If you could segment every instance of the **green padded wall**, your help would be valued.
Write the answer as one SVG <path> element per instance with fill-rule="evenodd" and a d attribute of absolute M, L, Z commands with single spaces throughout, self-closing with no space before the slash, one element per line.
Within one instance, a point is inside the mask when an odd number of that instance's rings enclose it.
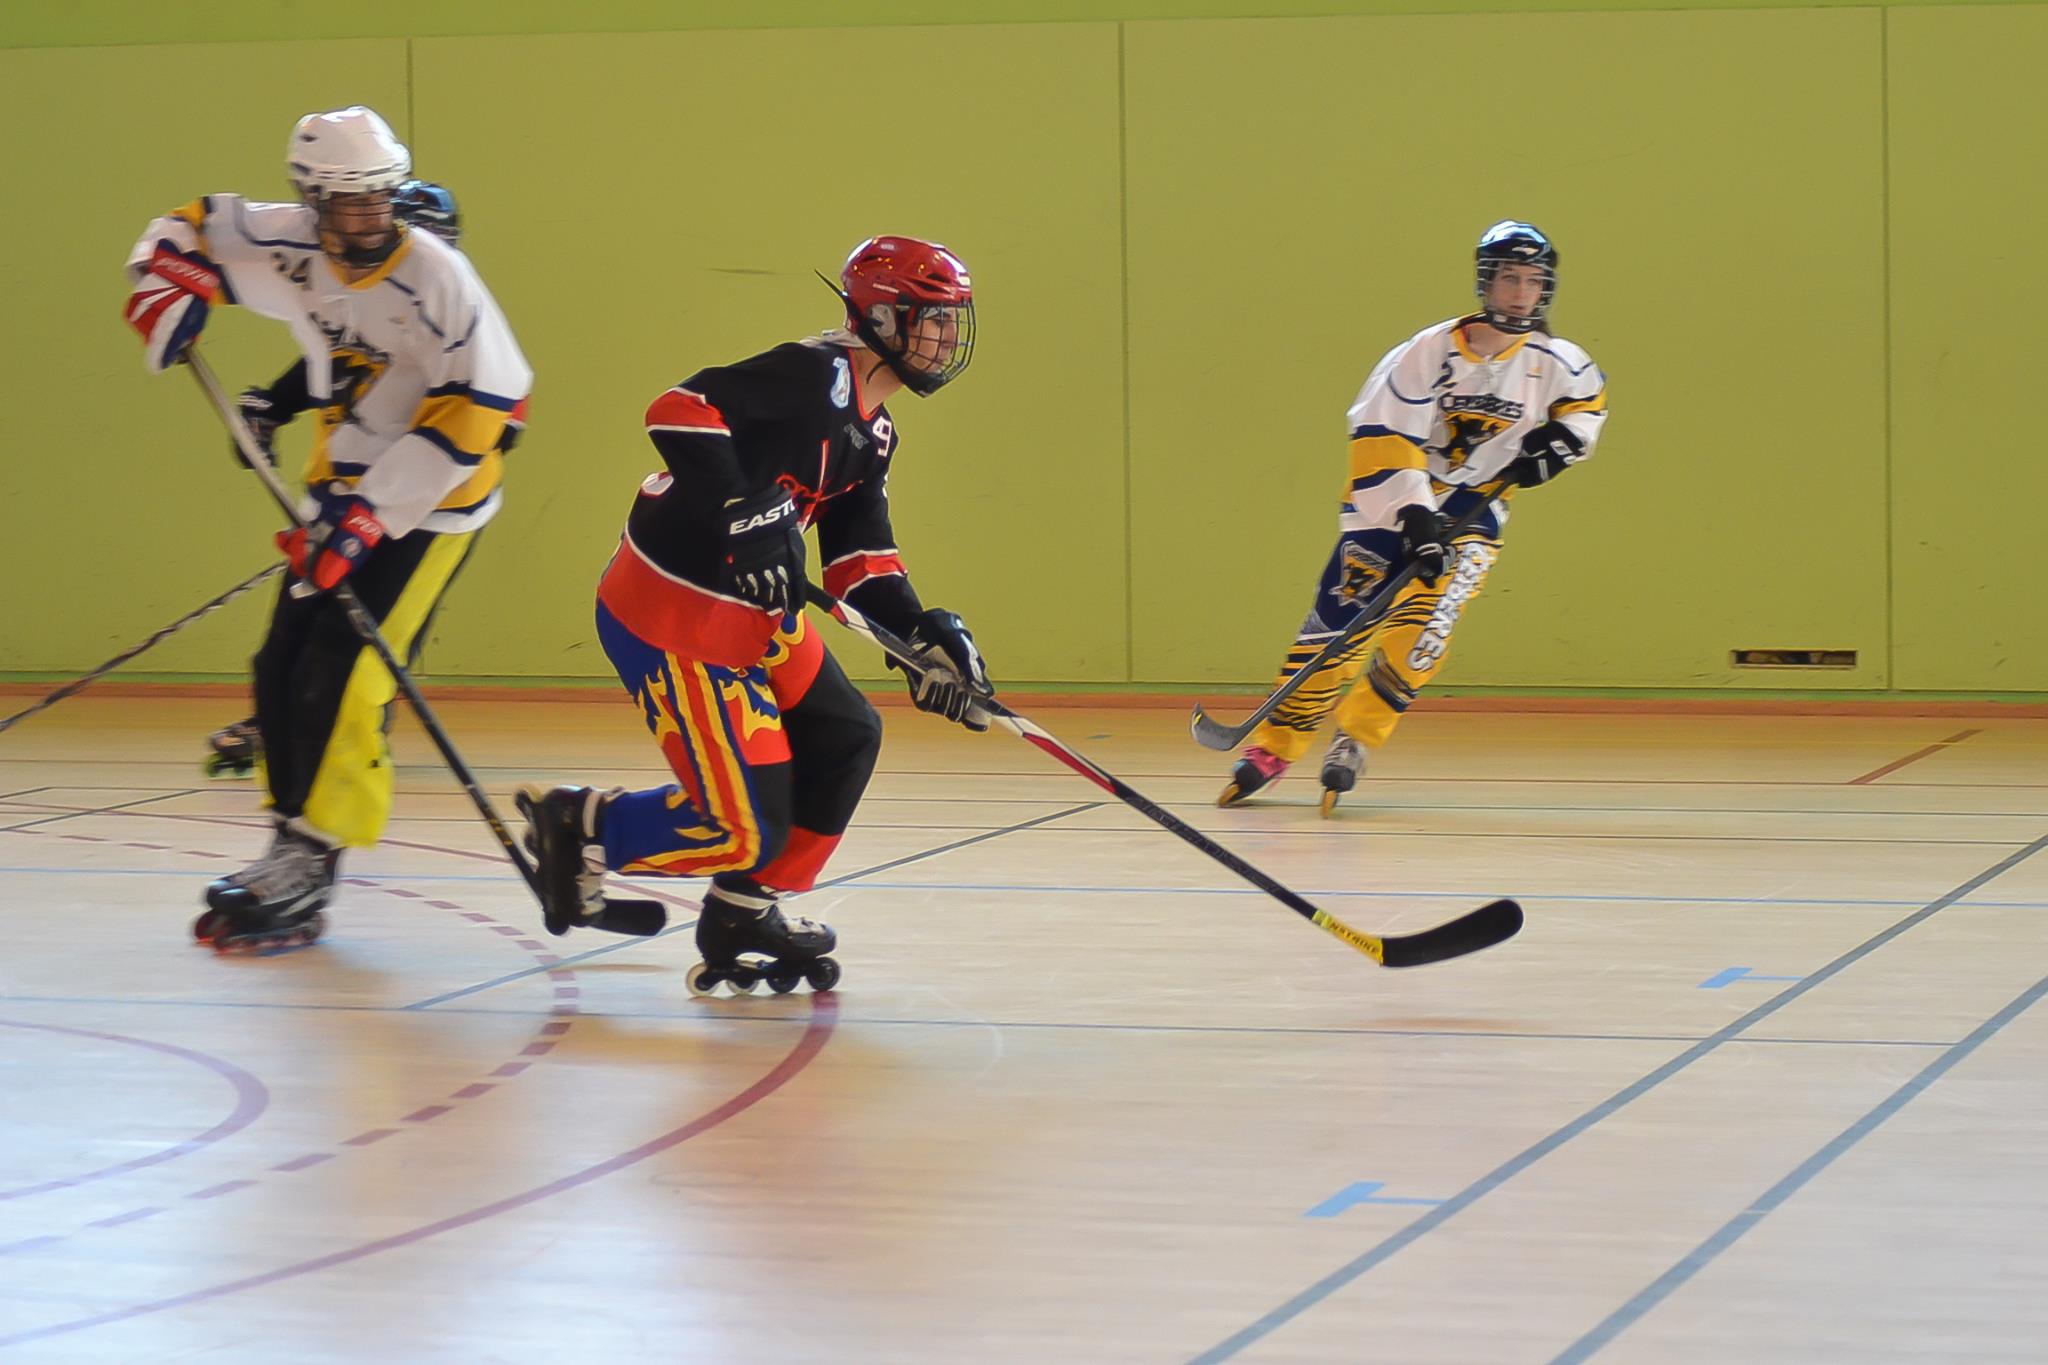
<path fill-rule="evenodd" d="M 439 666 L 471 673 L 564 675 L 605 671 L 590 622 L 591 591 L 642 476 L 661 465 L 641 427 L 647 403 L 690 372 L 837 324 L 842 311 L 814 270 L 836 277 L 847 250 L 869 234 L 898 231 L 948 242 L 974 271 L 980 328 L 973 368 L 939 396 L 891 403 L 901 437 L 889 487 L 898 539 L 922 595 L 975 621 L 999 678 L 1114 680 L 1124 677 L 1122 417 L 1114 26 L 1039 26 L 427 40 L 416 45 L 415 72 L 422 173 L 446 175 L 461 194 L 479 260 L 537 369 L 532 425 L 508 472 L 509 502 L 473 565 L 490 594 L 442 617 Z M 854 92 L 851 71 L 895 72 L 894 100 L 921 131 L 905 141 Z M 505 90 L 517 91 L 518 117 L 508 117 Z M 871 649 L 847 660 L 873 672 Z"/>
<path fill-rule="evenodd" d="M 2048 113 L 2040 94 L 2041 66 L 2048 49 L 2048 8 L 1942 8 L 1896 10 L 1890 17 L 1893 365 L 1893 537 L 1898 686 L 1931 689 L 2048 690 L 2048 634 L 2038 602 L 2048 571 L 2048 550 L 2033 522 L 2048 496 L 2048 464 L 2030 427 L 2043 391 L 2030 357 L 2048 307 L 2048 283 L 2035 247 L 2048 205 L 2042 172 Z"/>
<path fill-rule="evenodd" d="M 969 616 L 1003 682 L 1263 683 L 1327 551 L 1344 463 L 1343 409 L 1378 355 L 1412 330 L 1467 306 L 1469 240 L 1507 213 L 1543 222 L 1565 251 L 1559 329 L 1589 346 L 1612 377 L 1615 415 L 1598 461 L 1520 500 L 1506 557 L 1455 647 L 1445 681 L 1473 685 L 2048 691 L 2048 639 L 2014 603 L 2048 575 L 2048 551 L 2021 526 L 1986 530 L 1983 490 L 2026 509 L 2048 481 L 2024 453 L 1963 476 L 1960 449 L 2013 446 L 2011 401 L 1979 396 L 2022 365 L 2044 289 L 2018 249 L 2043 197 L 2031 169 L 2048 127 L 2032 90 L 2048 5 L 1710 5 L 1670 0 L 1328 0 L 1337 18 L 1284 18 L 1300 0 L 882 0 L 856 14 L 813 0 L 763 6 L 635 0 L 570 12 L 543 0 L 368 1 L 346 12 L 304 0 L 225 0 L 208 13 L 207 44 L 168 45 L 190 25 L 140 0 L 0 8 L 0 109 L 12 128 L 4 171 L 27 205 L 0 224 L 0 283 L 20 324 L 0 338 L 5 676 L 70 676 L 263 565 L 274 517 L 183 375 L 147 377 L 119 316 L 122 254 L 149 217 L 208 189 L 280 196 L 283 134 L 308 107 L 375 103 L 463 198 L 472 250 L 540 371 L 533 432 L 510 471 L 510 504 L 437 623 L 428 665 L 442 677 L 603 677 L 588 628 L 588 592 L 651 453 L 638 428 L 648 398 L 690 370 L 829 323 L 832 304 L 812 275 L 877 228 L 937 235 L 969 257 L 982 299 L 981 353 L 965 381 L 932 401 L 899 400 L 904 466 L 892 489 L 902 542 L 926 597 Z M 145 672 L 228 677 L 240 671 L 264 614 L 255 597 L 159 648 Z M 215 363 L 235 385 L 270 377 L 291 358 L 280 330 L 226 309 L 207 334 Z M 1854 673 L 1732 673 L 1737 647 L 1858 649 Z M 1540 72 L 1544 117 L 1532 121 L 1482 75 Z"/>
<path fill-rule="evenodd" d="M 550 0 L 360 0 L 342 6 L 328 0 L 215 0 L 203 13 L 207 35 L 252 40 L 660 31 L 709 29 L 932 25 L 1386 14 L 1866 7 L 1871 0 L 1689 0 L 871 0 L 857 7 L 829 0 L 612 0 L 577 7 Z M 192 36 L 194 15 L 154 0 L 91 0 L 74 6 L 23 2 L 0 10 L 0 47 L 175 43 Z"/>
<path fill-rule="evenodd" d="M 1471 307 L 1470 243 L 1501 217 L 1533 219 L 1561 243 L 1560 332 L 1584 343 L 1611 376 L 1613 416 L 1595 462 L 1519 499 L 1500 568 L 1461 628 L 1445 681 L 1550 685 L 1783 685 L 1783 675 L 1733 673 L 1728 651 L 1751 646 L 1858 648 L 1862 665 L 1829 685 L 1884 685 L 1882 172 L 1877 13 L 1809 11 L 1132 24 L 1127 41 L 1136 678 L 1147 681 L 1265 677 L 1301 618 L 1332 537 L 1346 470 L 1345 408 L 1380 355 L 1417 329 Z M 1445 81 L 1445 53 L 1473 72 L 1540 71 L 1555 93 L 1532 119 L 1478 82 Z"/>
<path fill-rule="evenodd" d="M 0 217 L 0 276 L 12 324 L 0 329 L 0 374 L 6 375 L 7 401 L 0 404 L 0 582 L 5 585 L 0 671 L 75 673 L 100 662 L 275 559 L 268 538 L 281 519 L 255 482 L 231 463 L 224 431 L 183 371 L 146 376 L 137 337 L 122 320 L 125 256 L 151 219 L 208 192 L 235 191 L 260 200 L 287 197 L 282 167 L 289 128 L 307 110 L 361 100 L 378 105 L 403 131 L 406 108 L 405 43 L 366 42 L 0 51 L 0 120 L 10 129 L 4 170 L 13 209 Z M 161 646 L 137 666 L 154 671 L 230 672 L 242 667 L 258 639 L 268 599 L 254 594 Z M 207 334 L 212 360 L 225 377 L 268 381 L 296 357 L 281 328 L 224 308 Z M 234 72 L 195 88 L 190 72 Z"/>

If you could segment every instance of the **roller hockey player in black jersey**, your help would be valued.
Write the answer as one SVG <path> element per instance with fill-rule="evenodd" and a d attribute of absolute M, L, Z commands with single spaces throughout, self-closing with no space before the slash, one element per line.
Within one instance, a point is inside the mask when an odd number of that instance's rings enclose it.
<path fill-rule="evenodd" d="M 643 791 L 529 788 L 519 796 L 551 916 L 585 921 L 601 907 L 603 874 L 711 878 L 696 932 L 702 963 L 688 977 L 691 991 L 792 989 L 800 978 L 822 991 L 838 980 L 832 928 L 781 912 L 778 897 L 811 889 L 851 820 L 879 753 L 881 723 L 804 617 L 805 527 L 817 528 L 825 589 L 925 651 L 931 664 L 909 680 L 914 705 L 980 731 L 988 725 L 975 700 L 995 695 L 976 644 L 957 614 L 924 606 L 911 586 L 892 533 L 885 485 L 898 439 L 885 401 L 901 389 L 929 396 L 967 369 L 973 345 L 972 285 L 965 266 L 944 247 L 910 238 L 878 237 L 856 248 L 840 275 L 845 328 L 695 374 L 653 401 L 646 429 L 667 467 L 643 482 L 620 544 L 597 588 L 598 638 L 675 774 L 677 782 Z"/>

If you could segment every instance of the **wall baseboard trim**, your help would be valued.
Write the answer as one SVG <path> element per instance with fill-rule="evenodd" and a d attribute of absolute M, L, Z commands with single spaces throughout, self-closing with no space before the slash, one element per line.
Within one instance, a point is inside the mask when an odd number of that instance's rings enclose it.
<path fill-rule="evenodd" d="M 1479 714 L 1910 717 L 2048 720 L 2048 700 L 1945 695 L 1832 697 L 1737 694 L 1723 697 L 1615 695 L 1564 692 L 1550 694 L 1480 693 L 1422 696 L 1413 709 L 1419 712 Z M 1186 710 L 1199 700 L 1225 717 L 1250 710 L 1260 695 L 1242 692 L 1013 690 L 1002 693 L 1005 702 L 1021 712 L 1050 709 Z M 520 702 L 621 706 L 625 698 L 615 686 L 527 686 L 426 681 L 422 684 L 431 702 Z M 244 701 L 248 698 L 247 684 L 219 682 L 129 682 L 101 684 L 81 695 L 111 699 Z M 908 698 L 900 687 L 886 681 L 860 684 L 879 708 L 908 707 Z M 0 698 L 38 698 L 53 689 L 43 683 L 0 683 Z"/>

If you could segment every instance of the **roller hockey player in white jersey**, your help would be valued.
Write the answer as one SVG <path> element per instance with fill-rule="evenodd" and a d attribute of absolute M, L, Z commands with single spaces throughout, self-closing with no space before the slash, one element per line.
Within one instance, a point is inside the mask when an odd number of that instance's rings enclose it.
<path fill-rule="evenodd" d="M 302 356 L 270 385 L 249 387 L 239 396 L 238 405 L 244 421 L 275 464 L 272 443 L 280 429 L 316 405 L 306 382 L 306 362 Z M 448 187 L 416 179 L 405 182 L 392 196 L 394 218 L 408 227 L 435 235 L 453 247 L 460 247 L 461 229 L 459 204 Z M 254 714 L 210 734 L 204 770 L 209 776 L 239 778 L 252 774 L 261 755 L 260 734 Z M 525 400 L 512 415 L 500 443 L 500 452 L 509 454 L 525 427 Z M 231 453 L 238 462 L 243 458 L 239 447 L 230 442 Z"/>
<path fill-rule="evenodd" d="M 299 203 L 251 203 L 232 195 L 206 196 L 150 224 L 127 262 L 134 288 L 125 315 L 144 339 L 148 368 L 160 372 L 181 359 L 215 303 L 233 303 L 285 323 L 307 361 L 308 392 L 319 412 L 301 510 L 311 525 L 278 535 L 291 567 L 253 669 L 273 832 L 270 848 L 248 866 L 209 885 L 194 936 L 222 950 L 287 946 L 318 938 L 342 848 L 374 846 L 390 813 L 393 779 L 382 723 L 395 681 L 355 634 L 332 590 L 346 578 L 401 658 L 421 630 L 482 526 L 498 511 L 506 422 L 531 388 L 532 373 L 496 303 L 466 258 L 439 239 L 395 220 L 393 195 L 410 178 L 410 155 L 377 113 L 355 107 L 303 117 L 291 133 L 286 163 Z"/>
<path fill-rule="evenodd" d="M 1477 312 L 1433 325 L 1393 349 L 1376 366 L 1349 411 L 1350 480 L 1339 518 L 1340 533 L 1306 617 L 1278 675 L 1283 684 L 1356 620 L 1364 602 L 1390 573 L 1413 560 L 1419 572 L 1397 595 L 1383 622 L 1327 663 L 1253 733 L 1218 801 L 1225 807 L 1246 801 L 1306 754 L 1333 709 L 1339 730 L 1321 766 L 1322 810 L 1328 816 L 1441 664 L 1454 627 L 1478 595 L 1500 549 L 1514 492 L 1542 485 L 1591 455 L 1607 416 L 1606 379 L 1584 349 L 1548 332 L 1548 314 L 1557 285 L 1557 249 L 1531 224 L 1506 220 L 1486 230 L 1476 249 Z M 1446 544 L 1448 528 L 1485 502 L 1478 520 Z M 1479 489 L 1502 480 L 1508 487 L 1490 499 Z"/>

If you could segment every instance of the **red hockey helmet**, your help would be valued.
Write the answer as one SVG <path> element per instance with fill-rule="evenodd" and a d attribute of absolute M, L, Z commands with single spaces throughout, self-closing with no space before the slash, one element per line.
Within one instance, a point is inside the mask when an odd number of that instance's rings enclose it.
<path fill-rule="evenodd" d="M 912 392 L 926 397 L 964 372 L 971 359 L 975 330 L 971 280 L 965 264 L 944 246 L 906 236 L 873 237 L 853 250 L 842 271 L 840 294 L 846 306 L 848 326 L 880 357 Z"/>

